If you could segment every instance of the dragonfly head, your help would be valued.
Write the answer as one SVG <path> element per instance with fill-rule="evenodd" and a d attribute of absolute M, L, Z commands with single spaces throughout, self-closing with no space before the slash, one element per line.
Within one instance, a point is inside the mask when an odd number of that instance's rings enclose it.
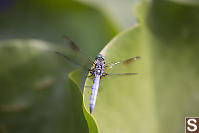
<path fill-rule="evenodd" d="M 98 54 L 95 59 L 98 60 L 105 60 L 105 58 L 102 54 Z"/>

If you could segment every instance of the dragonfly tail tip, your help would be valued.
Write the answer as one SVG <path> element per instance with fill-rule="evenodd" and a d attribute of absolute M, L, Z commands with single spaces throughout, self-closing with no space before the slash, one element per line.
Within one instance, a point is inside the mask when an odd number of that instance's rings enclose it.
<path fill-rule="evenodd" d="M 91 115 L 93 111 L 93 107 L 90 106 L 89 108 L 90 112 Z"/>

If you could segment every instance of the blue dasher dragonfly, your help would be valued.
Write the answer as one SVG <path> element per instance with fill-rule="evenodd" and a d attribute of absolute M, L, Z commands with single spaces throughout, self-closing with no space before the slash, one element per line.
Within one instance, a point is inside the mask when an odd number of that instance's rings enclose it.
<path fill-rule="evenodd" d="M 98 54 L 94 60 L 85 53 L 71 40 L 66 36 L 65 37 L 65 38 L 68 42 L 69 47 L 77 54 L 74 55 L 80 55 L 87 59 L 89 63 L 87 63 L 87 65 L 81 63 L 71 57 L 66 55 L 61 52 L 57 52 L 55 53 L 63 57 L 70 63 L 72 63 L 78 65 L 87 69 L 87 73 L 88 77 L 93 79 L 92 87 L 90 97 L 89 103 L 89 107 L 90 113 L 92 113 L 96 102 L 99 85 L 100 79 L 104 78 L 105 77 L 130 75 L 135 75 L 138 73 L 108 73 L 108 69 L 110 69 L 120 64 L 126 65 L 131 63 L 137 60 L 138 59 L 140 59 L 140 56 L 138 56 L 126 59 L 126 60 L 119 61 L 112 63 L 105 63 L 105 58 L 102 54 Z M 78 59 L 80 59 L 79 56 Z"/>

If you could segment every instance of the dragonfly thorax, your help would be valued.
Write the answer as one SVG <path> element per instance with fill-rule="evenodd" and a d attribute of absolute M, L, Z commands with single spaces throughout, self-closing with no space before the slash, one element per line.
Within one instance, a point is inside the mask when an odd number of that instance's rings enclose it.
<path fill-rule="evenodd" d="M 95 69 L 95 75 L 100 75 L 101 76 L 103 72 L 104 62 L 105 61 L 101 58 L 99 58 L 96 60 Z"/>

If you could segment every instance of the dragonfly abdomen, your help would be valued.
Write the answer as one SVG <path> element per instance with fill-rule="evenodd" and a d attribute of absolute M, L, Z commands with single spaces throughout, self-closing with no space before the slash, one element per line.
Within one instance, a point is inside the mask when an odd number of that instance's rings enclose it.
<path fill-rule="evenodd" d="M 95 105 L 98 91 L 99 85 L 100 75 L 96 75 L 94 79 L 91 92 L 89 104 L 90 113 L 92 113 L 93 110 Z"/>

